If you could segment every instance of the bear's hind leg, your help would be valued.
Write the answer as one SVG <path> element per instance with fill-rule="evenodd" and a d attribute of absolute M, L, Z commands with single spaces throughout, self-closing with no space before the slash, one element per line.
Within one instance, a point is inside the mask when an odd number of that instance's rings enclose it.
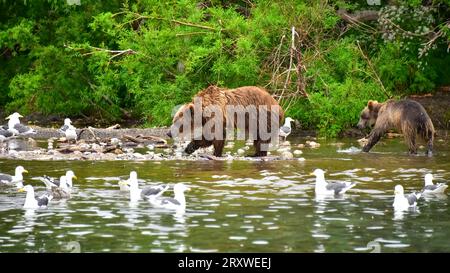
<path fill-rule="evenodd" d="M 267 156 L 267 150 L 262 150 L 261 147 L 262 141 L 260 140 L 254 140 L 255 154 L 252 156 L 257 157 L 262 157 Z"/>
<path fill-rule="evenodd" d="M 225 142 L 224 140 L 214 140 L 213 142 L 214 152 L 214 156 L 221 157 L 222 155 L 223 150 Z"/>

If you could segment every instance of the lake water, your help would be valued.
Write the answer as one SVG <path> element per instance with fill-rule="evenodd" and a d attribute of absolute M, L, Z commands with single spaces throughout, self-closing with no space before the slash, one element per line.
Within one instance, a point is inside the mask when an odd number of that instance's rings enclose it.
<path fill-rule="evenodd" d="M 425 173 L 432 172 L 437 180 L 450 180 L 450 147 L 448 138 L 438 138 L 435 143 L 435 155 L 431 158 L 425 157 L 423 148 L 419 156 L 408 156 L 402 139 L 385 139 L 368 154 L 360 152 L 360 147 L 355 139 L 333 140 L 317 140 L 321 145 L 318 149 L 304 148 L 302 156 L 305 160 L 257 162 L 251 161 L 147 161 L 143 162 L 125 161 L 94 162 L 90 161 L 28 161 L 0 160 L 0 172 L 12 173 L 16 165 L 23 165 L 29 172 L 24 181 L 33 185 L 39 194 L 45 190 L 42 183 L 31 178 L 46 174 L 58 177 L 71 168 L 79 178 L 74 181 L 75 192 L 70 200 L 52 201 L 47 209 L 27 210 L 21 208 L 26 195 L 11 188 L 0 188 L 0 252 L 67 252 L 71 251 L 92 252 L 369 252 L 373 250 L 384 252 L 450 252 L 450 204 L 448 195 L 434 198 L 421 199 L 416 210 L 394 214 L 392 207 L 394 186 L 402 183 L 407 193 L 421 190 Z M 128 203 L 128 194 L 119 191 L 118 181 L 126 178 L 131 170 L 137 170 L 141 185 L 183 182 L 192 189 L 186 193 L 187 208 L 184 214 L 154 208 L 144 200 L 136 205 Z M 326 169 L 326 178 L 335 181 L 354 181 L 358 184 L 341 198 L 317 199 L 314 192 L 315 178 L 309 174 L 316 168 Z M 291 143 L 304 143 L 305 139 L 290 137 Z M 165 195 L 170 196 L 174 193 L 170 190 Z"/>

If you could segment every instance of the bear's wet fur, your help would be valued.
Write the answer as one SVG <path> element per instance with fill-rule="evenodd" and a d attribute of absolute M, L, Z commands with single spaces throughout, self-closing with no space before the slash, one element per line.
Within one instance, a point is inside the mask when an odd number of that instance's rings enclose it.
<path fill-rule="evenodd" d="M 213 105 L 219 107 L 222 114 L 223 128 L 223 136 L 220 140 L 215 138 L 211 140 L 207 139 L 202 135 L 201 139 L 195 139 L 190 142 L 185 149 L 186 153 L 191 154 L 197 149 L 212 146 L 214 147 L 214 156 L 222 156 L 222 152 L 225 144 L 227 115 L 226 106 L 255 106 L 257 116 L 250 118 L 248 114 L 245 115 L 245 128 L 246 138 L 248 138 L 249 122 L 256 122 L 257 134 L 253 143 L 255 148 L 255 152 L 254 156 L 267 156 L 267 150 L 261 148 L 261 144 L 268 144 L 271 140 L 263 140 L 259 134 L 259 123 L 260 111 L 259 106 L 267 106 L 267 132 L 271 132 L 271 125 L 270 118 L 273 117 L 278 127 L 273 129 L 277 132 L 280 124 L 284 119 L 284 112 L 277 102 L 265 89 L 254 86 L 246 86 L 233 89 L 222 88 L 212 85 L 201 91 L 195 96 L 192 102 L 184 105 L 180 108 L 174 116 L 172 126 L 168 136 L 172 137 L 172 132 L 183 133 L 183 128 L 174 128 L 175 124 L 181 120 L 186 115 L 191 115 L 191 130 L 195 130 L 194 121 L 195 98 L 200 98 L 202 103 L 202 113 L 209 106 Z M 215 116 L 205 118 L 202 114 L 202 127 Z M 238 128 L 236 112 L 234 118 L 234 129 Z M 272 116 L 271 113 L 275 111 L 276 115 Z"/>
<path fill-rule="evenodd" d="M 364 153 L 369 151 L 389 129 L 395 129 L 402 133 L 409 148 L 409 154 L 417 154 L 417 147 L 416 138 L 418 134 L 427 144 L 427 153 L 430 157 L 432 154 L 435 131 L 432 121 L 424 108 L 420 103 L 412 100 L 405 99 L 403 100 L 389 100 L 383 103 L 379 103 L 375 101 L 370 100 L 367 105 L 362 111 L 359 119 L 358 127 L 362 129 L 373 125 L 373 128 L 368 137 L 368 142 L 363 148 Z"/>

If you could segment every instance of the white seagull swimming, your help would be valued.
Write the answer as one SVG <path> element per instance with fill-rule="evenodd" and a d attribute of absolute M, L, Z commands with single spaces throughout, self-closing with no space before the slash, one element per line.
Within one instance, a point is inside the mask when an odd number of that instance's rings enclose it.
<path fill-rule="evenodd" d="M 20 123 L 20 119 L 19 118 L 23 117 L 23 116 L 16 112 L 5 118 L 5 119 L 9 119 L 8 124 L 6 129 L 11 133 L 14 135 L 23 135 L 36 134 L 36 131 L 33 129 Z"/>
<path fill-rule="evenodd" d="M 348 190 L 355 186 L 357 184 L 354 182 L 333 182 L 327 183 L 325 180 L 324 174 L 325 172 L 321 169 L 316 169 L 311 175 L 316 175 L 315 193 L 319 195 L 338 195 L 343 194 Z"/>
<path fill-rule="evenodd" d="M 149 186 L 140 189 L 138 183 L 137 174 L 134 170 L 130 173 L 130 177 L 128 180 L 119 182 L 119 186 L 127 186 L 129 187 L 130 197 L 130 201 L 133 202 L 140 201 L 138 200 L 143 199 L 152 200 L 162 195 L 169 187 L 168 185 L 164 186 L 163 185 Z"/>
<path fill-rule="evenodd" d="M 419 194 L 414 192 L 405 196 L 404 194 L 404 190 L 403 186 L 399 185 L 396 185 L 395 188 L 394 192 L 395 194 L 393 206 L 395 211 L 402 211 L 407 210 L 410 208 L 415 208 L 417 204 L 417 202 L 421 196 L 420 192 Z"/>
<path fill-rule="evenodd" d="M 128 179 L 123 181 L 119 181 L 119 185 L 120 191 L 128 191 L 130 190 L 130 186 L 129 185 L 131 180 L 133 179 L 137 181 L 137 172 L 133 171 L 131 171 Z"/>
<path fill-rule="evenodd" d="M 159 208 L 163 208 L 172 210 L 176 210 L 178 212 L 184 212 L 184 211 L 186 207 L 186 201 L 185 197 L 184 192 L 190 190 L 187 186 L 182 183 L 178 183 L 176 184 L 175 184 L 173 189 L 174 193 L 174 197 L 173 198 L 169 197 L 161 197 L 149 199 L 150 203 L 154 206 Z"/>
<path fill-rule="evenodd" d="M 67 199 L 71 197 L 71 186 L 69 186 L 68 181 L 68 177 L 64 175 L 62 176 L 61 176 L 59 180 L 54 179 L 50 180 L 48 176 L 40 179 L 45 183 L 48 190 L 48 194 L 52 196 L 53 199 Z M 72 177 L 76 179 L 76 175 Z"/>
<path fill-rule="evenodd" d="M 284 137 L 284 139 L 285 141 L 287 137 L 291 132 L 291 121 L 295 121 L 292 118 L 288 117 L 287 117 L 283 126 L 281 126 L 279 132 L 279 136 Z"/>
<path fill-rule="evenodd" d="M 18 192 L 26 192 L 26 196 L 24 205 L 23 207 L 27 209 L 35 209 L 45 207 L 47 206 L 49 202 L 52 198 L 49 194 L 45 194 L 41 196 L 36 198 L 35 195 L 33 187 L 30 185 L 26 185 L 26 186 L 19 189 Z"/>
<path fill-rule="evenodd" d="M 448 186 L 447 184 L 441 183 L 433 184 L 433 175 L 430 173 L 429 173 L 425 175 L 425 185 L 422 191 L 422 193 L 426 195 L 431 194 L 443 194 L 446 189 Z"/>
<path fill-rule="evenodd" d="M 50 190 L 53 188 L 58 187 L 56 188 L 61 187 L 61 181 L 57 179 L 44 175 L 43 177 L 39 177 L 40 180 L 45 184 L 47 189 Z M 77 180 L 77 178 L 72 170 L 67 170 L 65 176 L 65 183 L 67 186 L 69 192 L 73 186 L 73 179 Z"/>
<path fill-rule="evenodd" d="M 23 173 L 28 173 L 28 171 L 21 166 L 17 166 L 15 169 L 15 174 L 16 175 L 12 176 L 8 174 L 0 173 L 0 185 L 13 185 L 17 187 L 18 188 L 22 188 L 23 186 Z"/>

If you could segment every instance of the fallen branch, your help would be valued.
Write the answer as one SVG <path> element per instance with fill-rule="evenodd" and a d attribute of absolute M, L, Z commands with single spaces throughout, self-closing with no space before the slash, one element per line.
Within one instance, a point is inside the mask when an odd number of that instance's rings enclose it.
<path fill-rule="evenodd" d="M 379 12 L 375 10 L 367 10 L 357 11 L 351 14 L 346 10 L 344 9 L 340 9 L 336 12 L 343 20 L 350 23 L 359 22 L 374 21 L 378 20 L 379 14 Z"/>
<path fill-rule="evenodd" d="M 98 145 L 100 142 L 100 138 L 98 138 L 95 134 L 93 130 L 95 128 L 93 128 L 90 126 L 87 128 L 92 135 L 94 139 L 97 143 Z"/>
<path fill-rule="evenodd" d="M 139 135 L 135 137 L 134 137 L 130 135 L 124 135 L 123 137 L 127 140 L 128 140 L 135 143 L 144 144 L 159 144 L 161 148 L 165 147 L 167 146 L 167 142 L 166 140 L 159 137 L 153 136 L 145 136 Z"/>
<path fill-rule="evenodd" d="M 112 126 L 106 128 L 107 130 L 120 129 L 121 126 L 118 124 L 116 124 Z"/>

